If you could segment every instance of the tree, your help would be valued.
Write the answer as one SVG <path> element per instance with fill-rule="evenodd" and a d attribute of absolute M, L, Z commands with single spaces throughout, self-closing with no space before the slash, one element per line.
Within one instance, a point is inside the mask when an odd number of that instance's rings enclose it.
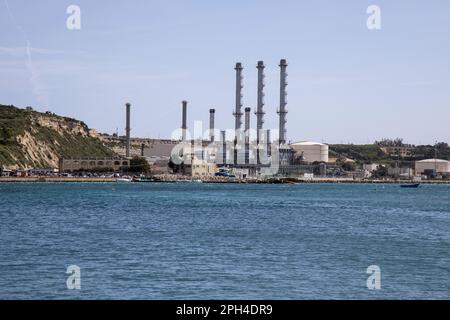
<path fill-rule="evenodd" d="M 355 163 L 348 161 L 342 164 L 343 171 L 344 170 L 345 171 L 354 171 L 356 170 L 356 166 Z"/>
<path fill-rule="evenodd" d="M 6 128 L 6 126 L 2 128 L 2 132 L 1 136 L 2 136 L 1 142 L 6 145 L 7 144 L 12 141 L 13 136 L 10 129 Z"/>
<path fill-rule="evenodd" d="M 376 141 L 375 144 L 382 147 L 400 147 L 404 145 L 403 140 L 402 138 L 398 138 L 394 139 L 383 139 L 380 141 Z"/>
<path fill-rule="evenodd" d="M 388 174 L 388 169 L 384 166 L 381 165 L 377 167 L 377 169 L 372 172 L 373 177 L 378 178 L 386 177 Z"/>
<path fill-rule="evenodd" d="M 436 144 L 436 148 L 439 150 L 446 150 L 450 148 L 450 145 L 449 147 L 448 143 L 442 142 L 440 142 Z"/>
<path fill-rule="evenodd" d="M 135 173 L 142 173 L 146 174 L 150 173 L 150 166 L 146 159 L 144 157 L 134 156 L 130 161 L 130 167 L 129 171 Z"/>

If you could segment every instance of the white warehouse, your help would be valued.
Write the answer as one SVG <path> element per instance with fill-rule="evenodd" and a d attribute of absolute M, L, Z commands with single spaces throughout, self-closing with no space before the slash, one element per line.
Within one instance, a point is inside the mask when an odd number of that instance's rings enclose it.
<path fill-rule="evenodd" d="M 299 156 L 303 156 L 304 161 L 311 163 L 316 162 L 329 162 L 329 146 L 325 144 L 316 142 L 304 141 L 303 142 L 299 142 L 291 144 L 290 146 L 295 152 L 297 157 Z"/>

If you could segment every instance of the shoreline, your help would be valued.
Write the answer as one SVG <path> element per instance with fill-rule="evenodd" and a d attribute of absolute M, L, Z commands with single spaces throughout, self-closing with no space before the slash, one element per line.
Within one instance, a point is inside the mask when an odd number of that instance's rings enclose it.
<path fill-rule="evenodd" d="M 314 178 L 310 179 L 298 178 L 279 178 L 257 179 L 247 179 L 243 180 L 235 179 L 223 179 L 207 178 L 201 179 L 181 177 L 179 178 L 157 179 L 154 181 L 135 181 L 131 183 L 217 183 L 251 184 L 292 184 L 315 183 L 321 183 L 338 184 L 342 183 L 351 184 L 403 184 L 416 183 L 407 180 L 357 180 L 350 178 Z M 0 177 L 0 183 L 85 183 L 116 183 L 116 178 L 95 178 L 91 177 L 87 178 L 77 177 Z M 424 184 L 450 184 L 450 180 L 438 180 L 434 181 L 421 181 L 417 183 Z"/>

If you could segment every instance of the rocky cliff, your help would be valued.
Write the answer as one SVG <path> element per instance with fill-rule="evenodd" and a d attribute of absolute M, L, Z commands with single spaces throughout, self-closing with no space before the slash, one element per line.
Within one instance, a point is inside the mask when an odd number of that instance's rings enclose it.
<path fill-rule="evenodd" d="M 30 109 L 20 109 L 13 106 L 0 105 L 0 165 L 11 169 L 26 168 L 39 168 L 58 167 L 58 159 L 61 157 L 105 157 L 114 155 L 114 152 L 106 146 L 98 137 L 94 130 L 90 130 L 84 122 L 78 120 L 59 116 L 48 112 L 46 113 L 37 112 Z"/>

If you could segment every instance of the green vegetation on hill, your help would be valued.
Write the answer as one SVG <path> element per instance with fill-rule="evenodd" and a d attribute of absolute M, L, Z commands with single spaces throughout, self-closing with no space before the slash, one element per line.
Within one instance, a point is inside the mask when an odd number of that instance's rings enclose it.
<path fill-rule="evenodd" d="M 383 151 L 378 145 L 359 145 L 347 144 L 349 145 L 341 144 L 335 145 L 330 145 L 330 157 L 335 157 L 337 158 L 342 157 L 346 157 L 361 163 L 384 162 L 389 162 L 390 158 Z"/>
<path fill-rule="evenodd" d="M 402 145 L 410 148 L 410 156 L 401 157 L 394 155 L 390 155 L 384 152 L 382 148 L 384 145 L 380 143 L 365 145 L 342 144 L 332 145 L 329 146 L 330 153 L 330 157 L 341 159 L 344 158 L 349 158 L 361 164 L 366 163 L 375 163 L 387 165 L 393 165 L 397 162 L 401 165 L 407 166 L 416 161 L 426 159 L 434 158 L 436 154 L 438 159 L 450 160 L 450 147 L 447 143 L 441 142 L 435 146 L 427 145 L 414 146 L 412 145 Z M 402 146 L 400 143 L 400 145 L 392 144 L 391 146 Z M 401 139 L 396 139 L 395 142 L 401 141 Z"/>
<path fill-rule="evenodd" d="M 21 109 L 11 106 L 0 105 L 0 165 L 26 167 L 53 167 L 57 164 L 59 157 L 103 157 L 112 156 L 113 152 L 108 148 L 97 138 L 89 135 L 89 129 L 83 122 L 69 118 L 60 116 Z M 31 137 L 27 144 L 25 143 L 26 137 Z"/>

